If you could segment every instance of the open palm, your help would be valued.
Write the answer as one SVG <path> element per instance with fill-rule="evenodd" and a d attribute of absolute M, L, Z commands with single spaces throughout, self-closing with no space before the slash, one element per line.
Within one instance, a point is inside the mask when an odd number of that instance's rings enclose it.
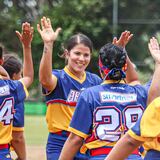
<path fill-rule="evenodd" d="M 131 39 L 133 36 L 134 35 L 129 32 L 131 31 L 126 31 L 122 32 L 120 37 L 118 40 L 117 37 L 114 38 L 112 43 L 120 47 L 125 48 L 125 47 Z"/>
<path fill-rule="evenodd" d="M 158 40 L 154 37 L 153 36 L 150 40 L 149 44 L 148 42 L 148 47 L 153 58 L 157 63 L 160 63 L 160 48 L 158 42 Z"/>
<path fill-rule="evenodd" d="M 43 17 L 41 20 L 41 27 L 40 24 L 37 24 L 37 29 L 41 36 L 44 42 L 54 42 L 56 40 L 59 33 L 61 29 L 62 28 L 58 28 L 54 31 L 52 27 L 51 22 L 49 18 Z"/>
<path fill-rule="evenodd" d="M 33 38 L 33 26 L 32 28 L 28 22 L 26 22 L 22 24 L 22 32 L 21 33 L 18 31 L 16 31 L 16 33 L 19 39 L 22 43 L 24 46 L 30 46 Z"/>

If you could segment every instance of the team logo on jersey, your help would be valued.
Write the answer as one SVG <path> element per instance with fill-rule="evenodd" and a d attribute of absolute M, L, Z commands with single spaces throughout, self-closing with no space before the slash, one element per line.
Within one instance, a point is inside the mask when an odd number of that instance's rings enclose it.
<path fill-rule="evenodd" d="M 121 103 L 132 102 L 137 101 L 137 95 L 135 94 L 128 94 L 130 93 L 126 94 L 115 92 L 100 92 L 101 103 L 102 102 L 116 102 Z"/>
<path fill-rule="evenodd" d="M 77 102 L 78 98 L 80 94 L 80 92 L 75 90 L 70 90 L 70 92 L 67 99 L 68 102 Z"/>
<path fill-rule="evenodd" d="M 10 95 L 8 94 L 10 94 L 10 90 L 8 85 L 0 87 L 0 96 Z"/>

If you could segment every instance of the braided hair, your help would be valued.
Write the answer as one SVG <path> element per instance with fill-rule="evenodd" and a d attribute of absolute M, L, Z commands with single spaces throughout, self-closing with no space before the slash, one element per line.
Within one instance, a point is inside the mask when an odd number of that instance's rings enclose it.
<path fill-rule="evenodd" d="M 101 48 L 99 52 L 99 65 L 101 70 L 106 74 L 106 78 L 114 80 L 120 80 L 126 77 L 125 73 L 123 69 L 126 63 L 126 51 L 122 48 L 113 44 L 109 43 L 108 43 Z"/>

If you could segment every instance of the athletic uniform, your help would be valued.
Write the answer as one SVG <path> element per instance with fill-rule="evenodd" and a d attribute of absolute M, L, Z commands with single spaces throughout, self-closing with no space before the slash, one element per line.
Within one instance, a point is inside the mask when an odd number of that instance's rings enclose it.
<path fill-rule="evenodd" d="M 28 93 L 26 89 L 24 88 L 23 84 L 19 81 L 4 80 L 0 80 L 0 160 L 11 160 L 9 149 L 9 142 L 11 141 L 12 137 L 12 126 L 13 116 L 15 112 L 15 110 L 14 106 L 17 104 L 18 104 L 24 100 Z"/>
<path fill-rule="evenodd" d="M 160 97 L 158 97 L 149 105 L 143 115 L 137 122 L 133 127 L 132 129 L 128 131 L 128 134 L 135 139 L 140 141 L 144 141 L 145 142 L 143 146 L 144 146 L 144 148 L 147 152 L 146 156 L 145 156 L 144 160 L 160 160 Z"/>
<path fill-rule="evenodd" d="M 69 131 L 87 140 L 86 141 L 85 145 L 81 147 L 81 152 L 85 152 L 87 151 L 90 155 L 90 159 L 99 160 L 105 159 L 106 156 L 110 151 L 118 140 L 124 135 L 127 130 L 131 128 L 131 126 L 135 124 L 138 119 L 142 114 L 146 106 L 147 94 L 146 90 L 140 85 L 130 86 L 132 85 L 124 84 L 122 80 L 118 83 L 114 83 L 116 82 L 111 80 L 106 80 L 100 85 L 89 88 L 82 92 L 78 100 L 76 110 L 73 116 L 69 129 Z M 141 159 L 139 155 L 137 149 L 130 158 L 135 159 Z"/>
<path fill-rule="evenodd" d="M 57 84 L 56 88 L 52 91 L 48 93 L 44 88 L 43 91 L 46 95 L 46 100 L 47 108 L 46 119 L 48 126 L 49 133 L 46 152 L 47 150 L 47 159 L 50 160 L 57 160 L 59 156 L 65 142 L 69 134 L 68 129 L 70 122 L 74 112 L 78 97 L 79 97 L 81 91 L 82 91 L 86 88 L 96 85 L 100 84 L 102 81 L 97 75 L 87 72 L 86 71 L 82 80 L 80 80 L 75 76 L 65 67 L 63 70 L 53 70 L 53 74 L 57 77 Z M 84 155 L 80 155 L 80 156 L 83 160 Z"/>
<path fill-rule="evenodd" d="M 13 131 L 24 131 L 24 102 L 21 102 L 15 106 L 15 112 L 13 122 Z"/>
<path fill-rule="evenodd" d="M 153 79 L 150 79 L 144 86 L 148 93 L 152 80 Z"/>

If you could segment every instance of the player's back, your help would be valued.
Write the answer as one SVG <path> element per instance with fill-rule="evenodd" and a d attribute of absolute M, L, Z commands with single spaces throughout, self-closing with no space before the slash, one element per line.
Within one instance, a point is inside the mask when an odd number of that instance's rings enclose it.
<path fill-rule="evenodd" d="M 11 139 L 12 127 L 13 116 L 15 112 L 14 107 L 14 105 L 19 103 L 20 102 L 25 99 L 26 95 L 23 84 L 19 81 L 4 80 L 0 80 L 0 144 L 7 144 L 9 143 Z"/>
<path fill-rule="evenodd" d="M 113 83 L 113 81 L 106 81 L 101 85 L 100 85 L 93 87 L 89 89 L 88 90 L 84 96 L 85 97 L 86 97 L 91 104 L 90 106 L 93 111 L 93 131 L 91 137 L 87 139 L 87 143 L 88 148 L 91 148 L 96 146 L 94 145 L 101 146 L 102 146 L 102 141 L 108 141 L 108 146 L 113 146 L 115 142 L 119 140 L 123 134 L 135 124 L 138 119 L 143 113 L 143 112 L 146 107 L 147 97 L 147 93 L 146 91 L 141 85 L 131 86 L 127 84 L 121 83 Z M 97 140 L 101 140 L 98 143 Z M 88 97 L 86 96 L 89 95 Z"/>

